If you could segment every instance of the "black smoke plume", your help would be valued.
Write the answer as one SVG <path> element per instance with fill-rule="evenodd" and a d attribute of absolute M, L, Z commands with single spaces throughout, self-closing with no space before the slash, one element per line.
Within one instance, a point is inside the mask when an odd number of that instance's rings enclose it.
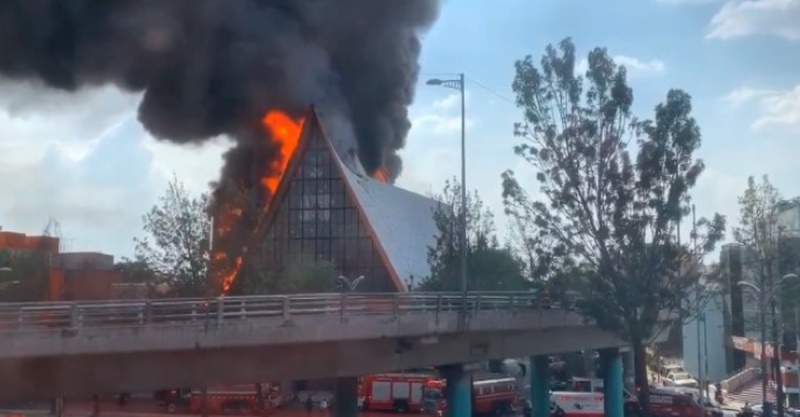
<path fill-rule="evenodd" d="M 361 161 L 368 173 L 384 165 L 393 180 L 402 168 L 397 152 L 403 145 L 410 126 L 407 108 L 412 102 L 414 85 L 417 79 L 421 32 L 432 24 L 439 14 L 439 0 L 4 0 L 0 2 L 0 75 L 11 79 L 40 81 L 51 87 L 70 91 L 103 84 L 114 84 L 124 90 L 144 93 L 137 118 L 154 137 L 177 143 L 199 143 L 222 134 L 232 137 L 237 143 L 228 154 L 214 197 L 223 200 L 231 187 L 253 187 L 259 163 L 276 155 L 258 122 L 267 109 L 280 109 L 299 117 L 309 104 L 324 104 L 351 122 Z"/>
<path fill-rule="evenodd" d="M 437 18 L 440 0 L 12 0 L 0 1 L 0 75 L 18 79 L 37 79 L 57 89 L 72 90 L 110 82 L 126 90 L 144 92 L 138 119 L 157 138 L 179 143 L 198 142 L 223 134 L 234 134 L 261 116 L 266 109 L 277 108 L 297 113 L 309 104 L 333 99 L 342 100 L 355 128 L 362 163 L 369 172 L 384 164 L 400 164 L 395 151 L 400 149 L 410 126 L 407 114 L 417 76 L 420 45 L 418 34 Z M 389 166 L 389 172 L 399 173 L 398 166 Z"/>

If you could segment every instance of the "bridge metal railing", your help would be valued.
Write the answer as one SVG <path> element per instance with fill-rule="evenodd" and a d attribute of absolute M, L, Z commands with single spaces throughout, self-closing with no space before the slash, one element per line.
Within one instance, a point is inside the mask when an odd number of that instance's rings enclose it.
<path fill-rule="evenodd" d="M 0 303 L 0 336 L 4 333 L 59 329 L 74 330 L 91 327 L 113 327 L 146 326 L 164 324 L 208 325 L 240 320 L 252 320 L 274 318 L 289 320 L 293 317 L 314 315 L 369 316 L 396 316 L 410 314 L 436 314 L 462 311 L 463 293 L 439 292 L 433 293 L 414 292 L 410 293 L 362 293 L 242 296 L 207 298 L 126 300 L 96 302 Z M 475 316 L 483 311 L 507 311 L 570 308 L 533 292 L 473 292 L 467 294 L 465 310 Z"/>

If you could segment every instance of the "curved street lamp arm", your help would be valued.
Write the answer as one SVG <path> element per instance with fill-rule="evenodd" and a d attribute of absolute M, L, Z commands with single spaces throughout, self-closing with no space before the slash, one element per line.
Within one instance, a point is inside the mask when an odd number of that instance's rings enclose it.
<path fill-rule="evenodd" d="M 769 287 L 769 292 L 770 296 L 774 295 L 774 291 L 780 287 L 785 281 L 798 278 L 798 275 L 797 275 L 793 273 L 789 273 L 780 278 L 780 279 Z"/>
<path fill-rule="evenodd" d="M 745 281 L 741 281 L 737 283 L 737 286 L 744 287 L 745 287 L 751 290 L 756 294 L 760 296 L 762 291 L 759 287 L 754 284 L 750 282 Z"/>
<path fill-rule="evenodd" d="M 750 282 L 745 281 L 741 281 L 736 285 L 742 287 L 749 289 L 757 296 L 757 300 L 759 309 L 759 311 L 763 311 L 766 303 L 761 288 L 754 284 Z"/>

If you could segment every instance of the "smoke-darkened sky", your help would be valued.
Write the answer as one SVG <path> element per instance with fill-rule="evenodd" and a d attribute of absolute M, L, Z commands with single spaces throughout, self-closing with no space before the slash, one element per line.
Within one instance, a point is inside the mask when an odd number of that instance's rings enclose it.
<path fill-rule="evenodd" d="M 421 72 L 409 116 L 413 126 L 401 155 L 405 163 L 398 184 L 422 193 L 439 190 L 443 181 L 459 172 L 459 108 L 451 91 L 423 85 L 426 78 L 463 71 L 505 98 L 513 98 L 510 89 L 514 61 L 529 53 L 539 57 L 545 45 L 573 35 L 579 55 L 596 46 L 605 46 L 629 67 L 638 115 L 651 117 L 652 107 L 672 87 L 684 88 L 693 95 L 696 115 L 705 137 L 700 154 L 708 165 L 695 194 L 699 215 L 717 211 L 728 214 L 733 223 L 737 217 L 736 196 L 745 188 L 747 175 L 767 174 L 786 196 L 800 195 L 796 157 L 800 152 L 797 116 L 800 112 L 800 53 L 796 32 L 800 2 L 780 0 L 733 1 L 719 0 L 618 0 L 611 9 L 601 2 L 503 0 L 503 7 L 488 7 L 486 0 L 452 0 L 444 3 L 440 18 L 422 38 Z M 71 100 L 59 93 L 33 88 L 32 98 L 17 92 L 9 99 L 7 83 L 0 83 L 0 224 L 6 228 L 36 233 L 51 214 L 58 218 L 75 249 L 99 249 L 120 255 L 132 253 L 131 237 L 141 233 L 140 215 L 153 203 L 174 171 L 195 192 L 207 191 L 208 181 L 218 178 L 221 152 L 229 146 L 219 140 L 202 148 L 177 146 L 154 140 L 137 124 L 136 105 L 142 93 L 128 97 L 112 91 L 92 89 Z M 508 228 L 501 209 L 499 173 L 508 168 L 530 174 L 510 149 L 517 141 L 511 134 L 511 124 L 520 118 L 517 110 L 501 98 L 470 81 L 467 87 L 469 188 L 477 189 L 497 215 L 501 238 Z M 94 139 L 127 117 L 134 117 L 99 140 Z M 597 20 L 616 23 L 598 25 Z M 114 161 L 104 166 L 97 161 Z"/>
<path fill-rule="evenodd" d="M 231 135 L 244 148 L 251 148 L 249 131 L 268 109 L 281 109 L 299 116 L 310 104 L 324 105 L 352 122 L 362 162 L 370 172 L 385 165 L 395 177 L 402 168 L 395 152 L 403 147 L 410 126 L 407 107 L 412 103 L 421 46 L 419 37 L 438 17 L 440 0 L 338 0 L 334 2 L 313 0 L 114 0 L 11 0 L 0 3 L 0 76 L 22 81 L 40 81 L 59 90 L 78 91 L 89 86 L 112 84 L 130 92 L 143 92 L 137 118 L 153 137 L 177 143 L 199 143 L 223 134 Z M 242 167 L 228 166 L 222 174 L 240 181 Z M 231 166 L 248 158 L 232 154 Z"/>

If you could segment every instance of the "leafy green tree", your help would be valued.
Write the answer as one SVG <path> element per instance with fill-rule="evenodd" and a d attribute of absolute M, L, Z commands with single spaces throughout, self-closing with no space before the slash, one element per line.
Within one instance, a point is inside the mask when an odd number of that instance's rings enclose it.
<path fill-rule="evenodd" d="M 759 184 L 752 175 L 748 180 L 748 185 L 743 195 L 739 197 L 740 215 L 739 226 L 735 228 L 733 232 L 735 240 L 744 246 L 746 251 L 753 257 L 750 266 L 753 273 L 748 274 L 753 284 L 763 291 L 768 291 L 770 287 L 780 279 L 782 251 L 781 252 L 782 236 L 785 228 L 780 224 L 779 215 L 782 209 L 783 198 L 777 188 L 772 185 L 766 175 Z M 759 317 L 760 322 L 756 325 L 761 331 L 761 343 L 769 342 L 766 336 L 768 319 L 767 315 L 771 317 L 771 333 L 773 346 L 780 346 L 778 319 L 776 312 L 776 299 L 779 295 L 774 293 L 775 297 L 770 297 L 770 311 L 763 311 L 764 315 Z M 778 378 L 778 396 L 783 398 L 783 389 L 782 378 Z M 766 369 L 767 361 L 766 356 L 761 356 L 762 368 Z M 783 416 L 783 409 L 779 406 L 778 415 Z M 778 362 L 773 360 L 772 366 L 777 368 Z M 766 391 L 766 382 L 762 388 Z"/>
<path fill-rule="evenodd" d="M 247 263 L 242 272 L 232 286 L 231 294 L 292 294 L 336 292 L 336 280 L 339 275 L 334 264 L 326 260 L 305 254 L 300 254 L 292 257 L 286 266 L 279 270 L 268 270 L 256 265 L 256 263 Z"/>
<path fill-rule="evenodd" d="M 520 290 L 529 288 L 529 282 L 524 278 L 524 263 L 515 256 L 511 248 L 500 246 L 496 236 L 492 213 L 484 205 L 477 192 L 467 197 L 467 285 L 469 290 Z M 433 197 L 444 204 L 433 213 L 438 232 L 435 248 L 430 246 L 428 258 L 431 269 L 431 276 L 424 278 L 419 285 L 419 290 L 430 291 L 457 291 L 461 289 L 461 251 L 460 247 L 461 235 L 460 231 L 461 189 L 460 184 L 455 181 L 447 181 L 441 194 Z"/>
<path fill-rule="evenodd" d="M 143 217 L 145 238 L 135 238 L 135 250 L 136 260 L 143 263 L 167 284 L 176 295 L 185 296 L 204 296 L 207 290 L 209 253 L 208 248 L 208 239 L 211 223 L 206 213 L 209 202 L 208 195 L 204 193 L 197 197 L 191 197 L 181 182 L 173 178 L 159 202 Z"/>
<path fill-rule="evenodd" d="M 148 264 L 141 260 L 133 260 L 126 258 L 124 258 L 114 266 L 121 273 L 121 281 L 125 283 L 138 283 L 152 285 L 160 281 L 160 280 L 156 272 L 152 270 Z"/>
<path fill-rule="evenodd" d="M 695 245 L 682 244 L 678 235 L 681 221 L 689 214 L 690 192 L 704 168 L 703 163 L 692 156 L 701 144 L 700 130 L 691 114 L 691 98 L 681 90 L 669 90 L 665 102 L 655 106 L 655 121 L 639 121 L 632 115 L 633 91 L 628 85 L 625 66 L 617 66 L 604 48 L 596 48 L 589 53 L 585 78 L 575 73 L 576 62 L 575 47 L 570 39 L 565 39 L 556 47 L 548 46 L 538 68 L 530 55 L 516 62 L 516 76 L 512 86 L 525 119 L 515 126 L 515 134 L 523 141 L 514 151 L 538 171 L 536 176 L 544 202 L 534 200 L 510 170 L 503 174 L 504 198 L 507 207 L 535 232 L 553 240 L 554 249 L 573 256 L 581 272 L 571 284 L 581 295 L 580 310 L 604 329 L 613 332 L 632 344 L 636 369 L 636 382 L 642 389 L 640 399 L 647 409 L 648 393 L 645 346 L 654 335 L 662 312 L 684 313 L 686 294 L 696 285 L 698 264 L 724 235 L 725 219 L 718 214 L 711 220 L 701 219 L 697 224 Z"/>

